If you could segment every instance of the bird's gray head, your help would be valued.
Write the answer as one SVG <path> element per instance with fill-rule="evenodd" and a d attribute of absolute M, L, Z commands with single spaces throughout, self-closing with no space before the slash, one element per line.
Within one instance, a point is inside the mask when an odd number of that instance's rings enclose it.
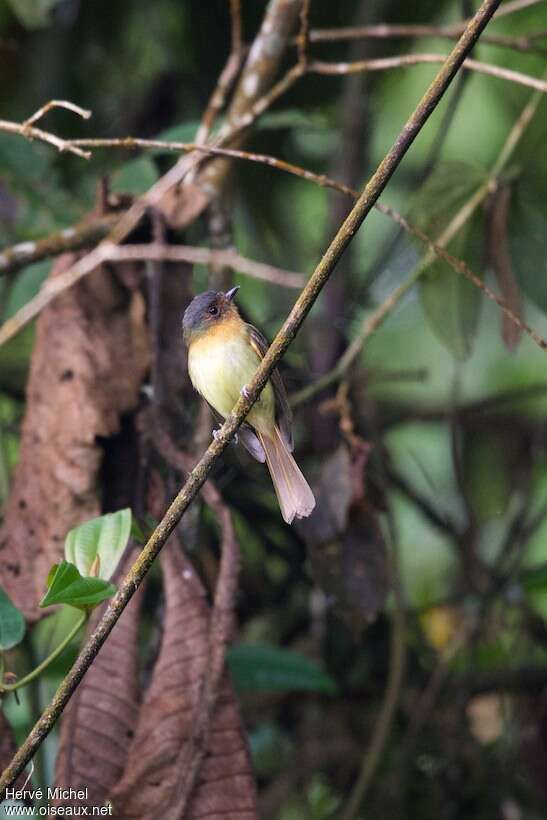
<path fill-rule="evenodd" d="M 215 324 L 237 311 L 232 302 L 240 286 L 236 286 L 225 293 L 220 291 L 207 291 L 195 296 L 188 306 L 184 314 L 182 324 L 184 341 L 188 344 L 199 334 L 209 329 Z"/>

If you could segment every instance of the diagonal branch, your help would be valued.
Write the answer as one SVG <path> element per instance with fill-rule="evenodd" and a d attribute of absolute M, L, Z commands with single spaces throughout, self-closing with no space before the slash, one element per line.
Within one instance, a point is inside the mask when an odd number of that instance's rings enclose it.
<path fill-rule="evenodd" d="M 501 0 L 484 0 L 462 36 L 402 129 L 394 144 L 371 178 L 348 216 L 338 231 L 266 354 L 260 366 L 215 438 L 192 471 L 162 520 L 156 528 L 66 677 L 60 685 L 52 700 L 0 778 L 0 800 L 4 797 L 6 788 L 14 782 L 51 730 L 124 609 L 143 580 L 166 541 L 206 480 L 211 470 L 234 436 L 260 394 L 271 374 L 297 333 L 344 251 L 371 210 L 418 134 L 432 113 L 499 4 Z"/>

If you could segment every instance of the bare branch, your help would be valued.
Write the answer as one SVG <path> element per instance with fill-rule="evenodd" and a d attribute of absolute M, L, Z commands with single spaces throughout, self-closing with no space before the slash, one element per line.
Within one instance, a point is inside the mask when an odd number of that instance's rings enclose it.
<path fill-rule="evenodd" d="M 54 146 L 60 152 L 67 151 L 89 160 L 91 154 L 75 146 L 51 133 L 38 128 L 33 125 L 49 111 L 55 108 L 63 108 L 71 111 L 86 119 L 91 118 L 92 112 L 70 102 L 61 100 L 51 100 L 39 109 L 30 117 L 22 123 L 0 120 L 0 130 L 5 132 L 18 134 L 28 140 L 36 139 Z"/>
<path fill-rule="evenodd" d="M 297 38 L 298 58 L 298 63 L 304 68 L 306 67 L 309 59 L 308 56 L 308 51 L 310 35 L 310 25 L 309 20 L 311 0 L 303 0 L 300 12 L 300 31 Z"/>
<path fill-rule="evenodd" d="M 71 144 L 65 140 L 34 126 L 23 123 L 18 123 L 4 120 L 0 120 L 0 130 L 9 133 L 17 134 L 31 141 L 35 139 L 49 144 L 55 147 L 60 152 L 69 152 L 86 159 L 91 157 L 90 152 L 85 151 Z"/>
<path fill-rule="evenodd" d="M 212 468 L 232 439 L 268 381 L 272 372 L 288 348 L 336 266 L 338 261 L 391 178 L 403 158 L 436 107 L 499 4 L 500 0 L 484 0 L 468 27 L 403 127 L 394 144 L 373 175 L 320 261 L 266 354 L 260 366 L 215 438 L 190 474 L 187 480 L 147 543 L 69 672 L 46 709 L 0 778 L 0 799 L 4 798 L 6 788 L 14 782 L 47 736 L 131 598 L 140 585 L 166 541 L 206 480 Z"/>
<path fill-rule="evenodd" d="M 183 261 L 198 264 L 218 264 L 228 267 L 233 270 L 261 280 L 285 287 L 300 289 L 306 283 L 304 274 L 287 271 L 278 267 L 249 259 L 230 249 L 225 250 L 179 245 L 153 244 L 143 244 L 129 245 L 125 244 L 120 246 L 112 245 L 110 249 L 106 248 L 107 260 L 111 262 L 132 261 L 143 260 L 169 262 L 175 263 Z"/>
<path fill-rule="evenodd" d="M 226 64 L 219 77 L 215 88 L 203 115 L 195 139 L 197 144 L 204 144 L 207 140 L 218 115 L 224 106 L 227 96 L 235 81 L 240 69 L 244 54 L 242 35 L 241 0 L 229 0 L 231 21 L 231 50 Z"/>
<path fill-rule="evenodd" d="M 325 75 L 344 75 L 352 73 L 387 70 L 422 64 L 428 64 L 443 63 L 445 58 L 439 54 L 407 54 L 398 56 L 359 61 L 350 63 L 344 62 L 336 63 L 320 61 L 315 61 L 308 63 L 306 70 L 310 73 Z M 468 58 L 464 63 L 463 68 L 539 90 L 543 93 L 547 93 L 547 83 L 543 80 L 509 69 L 484 63 Z"/>
<path fill-rule="evenodd" d="M 311 29 L 309 36 L 310 42 L 334 42 L 359 39 L 387 39 L 431 37 L 455 40 L 460 34 L 464 24 L 458 23 L 445 26 L 405 24 L 398 24 L 392 25 L 384 24 L 326 29 Z M 481 36 L 481 43 L 509 48 L 519 51 L 545 53 L 545 49 L 536 45 L 536 40 L 541 38 L 542 33 L 534 32 L 513 37 L 504 35 L 490 34 Z"/>
<path fill-rule="evenodd" d="M 519 11 L 542 2 L 542 0 L 511 0 L 511 2 L 505 2 L 496 13 L 495 17 L 496 19 Z"/>
<path fill-rule="evenodd" d="M 85 221 L 73 226 L 51 234 L 41 239 L 21 242 L 0 252 L 0 275 L 12 273 L 29 265 L 50 257 L 91 246 L 105 237 L 119 218 L 119 214 L 113 214 L 89 221 Z"/>
<path fill-rule="evenodd" d="M 35 123 L 51 110 L 55 108 L 61 108 L 72 111 L 84 119 L 88 119 L 92 116 L 92 112 L 68 101 L 58 100 L 50 100 L 23 123 L 24 126 L 27 127 Z"/>
<path fill-rule="evenodd" d="M 310 42 L 332 42 L 342 40 L 364 38 L 377 38 L 384 39 L 404 37 L 446 37 L 453 40 L 460 36 L 469 22 L 469 18 L 453 24 L 442 26 L 399 24 L 392 25 L 384 24 L 311 30 L 309 34 Z M 503 35 L 488 34 L 481 36 L 481 43 L 487 43 L 505 46 L 524 51 L 529 50 L 533 40 L 545 38 L 545 32 L 535 32 L 527 35 L 521 35 L 517 37 L 507 37 Z M 498 9 L 492 21 L 537 4 L 543 0 L 514 0 L 514 2 L 506 2 Z"/>

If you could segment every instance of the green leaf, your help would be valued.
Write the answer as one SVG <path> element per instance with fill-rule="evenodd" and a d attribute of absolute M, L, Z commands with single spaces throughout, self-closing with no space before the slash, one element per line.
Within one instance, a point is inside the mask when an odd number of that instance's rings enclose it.
<path fill-rule="evenodd" d="M 547 219 L 545 215 L 517 196 L 512 203 L 509 224 L 509 241 L 512 265 L 517 279 L 524 293 L 541 309 L 547 312 Z"/>
<path fill-rule="evenodd" d="M 13 232 L 2 238 L 10 242 L 19 239 L 25 241 L 41 236 L 45 233 L 71 224 L 81 217 L 81 212 L 73 195 L 69 194 L 63 184 L 59 169 L 55 165 L 58 160 L 58 153 L 49 146 L 35 142 L 30 143 L 17 135 L 3 134 L 0 140 L 0 165 L 2 169 L 3 181 L 11 195 L 17 198 L 17 223 Z M 3 226 L 0 222 L 0 234 Z"/>
<path fill-rule="evenodd" d="M 164 130 L 157 135 L 156 139 L 168 142 L 194 142 L 197 131 L 200 125 L 199 120 L 193 120 L 170 127 Z M 158 149 L 157 153 L 164 153 Z M 149 153 L 155 154 L 156 150 Z"/>
<path fill-rule="evenodd" d="M 322 671 L 309 659 L 295 652 L 259 644 L 241 644 L 228 650 L 227 660 L 235 686 L 240 691 L 314 691 L 332 694 L 336 691 L 336 685 L 333 679 Z"/>
<path fill-rule="evenodd" d="M 55 604 L 65 604 L 79 608 L 93 607 L 115 594 L 117 588 L 107 581 L 100 578 L 83 578 L 75 565 L 63 560 L 60 564 L 54 566 L 48 577 L 48 591 L 40 603 L 40 607 L 45 607 Z"/>
<path fill-rule="evenodd" d="M 29 266 L 17 274 L 10 289 L 6 299 L 3 311 L 3 316 L 4 320 L 12 316 L 38 293 L 42 285 L 47 278 L 50 266 L 50 261 L 42 261 Z"/>
<path fill-rule="evenodd" d="M 481 298 L 479 290 L 442 260 L 436 259 L 428 268 L 420 281 L 420 293 L 423 310 L 432 329 L 438 338 L 458 360 L 465 360 L 470 354 L 478 326 Z M 433 238 L 437 239 L 461 208 L 484 181 L 484 171 L 461 162 L 442 163 L 425 183 L 415 201 L 413 209 L 413 219 L 421 229 Z M 465 260 L 476 273 L 480 275 L 482 232 L 480 220 L 476 217 L 462 229 L 447 249 L 454 255 Z"/>
<path fill-rule="evenodd" d="M 484 181 L 485 175 L 484 170 L 463 162 L 446 162 L 440 164 L 427 179 L 415 199 L 412 210 L 412 219 L 420 228 L 433 238 L 437 238 L 442 231 L 446 228 L 456 214 Z"/>
<path fill-rule="evenodd" d="M 131 537 L 138 543 L 142 545 L 146 544 L 148 537 L 145 532 L 145 530 L 139 521 L 134 517 L 132 517 L 131 524 L 130 533 Z M 145 529 L 149 532 L 148 528 Z"/>
<path fill-rule="evenodd" d="M 462 479 L 468 500 L 480 522 L 502 518 L 507 511 L 512 492 L 512 474 L 518 453 L 518 448 L 522 443 L 520 437 L 510 438 L 495 428 L 478 431 L 464 426 L 462 462 Z"/>
<path fill-rule="evenodd" d="M 157 181 L 159 174 L 155 164 L 151 157 L 147 154 L 125 163 L 112 175 L 112 191 L 125 194 L 142 195 Z"/>
<path fill-rule="evenodd" d="M 1 586 L 0 588 L 0 651 L 10 649 L 19 644 L 24 635 L 26 626 L 24 618 L 21 612 L 12 602 Z"/>
<path fill-rule="evenodd" d="M 102 579 L 110 579 L 113 575 L 122 556 L 130 535 L 132 518 L 130 509 L 126 508 L 117 512 L 104 515 L 86 522 L 71 530 L 68 534 L 65 541 L 65 559 L 77 567 L 82 576 L 88 576 L 98 556 L 99 562 L 97 576 Z"/>
<path fill-rule="evenodd" d="M 452 354 L 456 359 L 463 361 L 471 354 L 475 337 L 478 329 L 481 303 L 481 291 L 442 260 L 438 259 L 430 265 L 420 281 L 420 292 L 422 307 L 429 324 L 439 340 Z M 470 244 L 466 236 L 460 235 L 449 247 L 449 251 L 454 255 L 465 260 L 476 273 L 480 273 L 473 261 L 477 255 L 470 253 Z"/>

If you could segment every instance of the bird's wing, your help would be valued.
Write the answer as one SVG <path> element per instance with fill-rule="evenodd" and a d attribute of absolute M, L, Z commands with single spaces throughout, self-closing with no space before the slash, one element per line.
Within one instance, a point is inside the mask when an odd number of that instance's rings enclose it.
<path fill-rule="evenodd" d="M 251 427 L 244 422 L 239 429 L 237 436 L 249 453 L 259 462 L 265 463 L 265 455 L 264 450 L 258 438 Z M 206 399 L 204 399 L 209 407 L 214 418 L 222 425 L 225 420 Z"/>
<path fill-rule="evenodd" d="M 276 367 L 272 373 L 270 379 L 276 399 L 276 420 L 283 438 L 291 451 L 293 449 L 292 426 L 292 413 L 289 404 L 286 390 L 279 372 Z M 260 331 L 251 324 L 247 324 L 250 343 L 260 359 L 262 360 L 269 346 L 267 341 Z"/>

